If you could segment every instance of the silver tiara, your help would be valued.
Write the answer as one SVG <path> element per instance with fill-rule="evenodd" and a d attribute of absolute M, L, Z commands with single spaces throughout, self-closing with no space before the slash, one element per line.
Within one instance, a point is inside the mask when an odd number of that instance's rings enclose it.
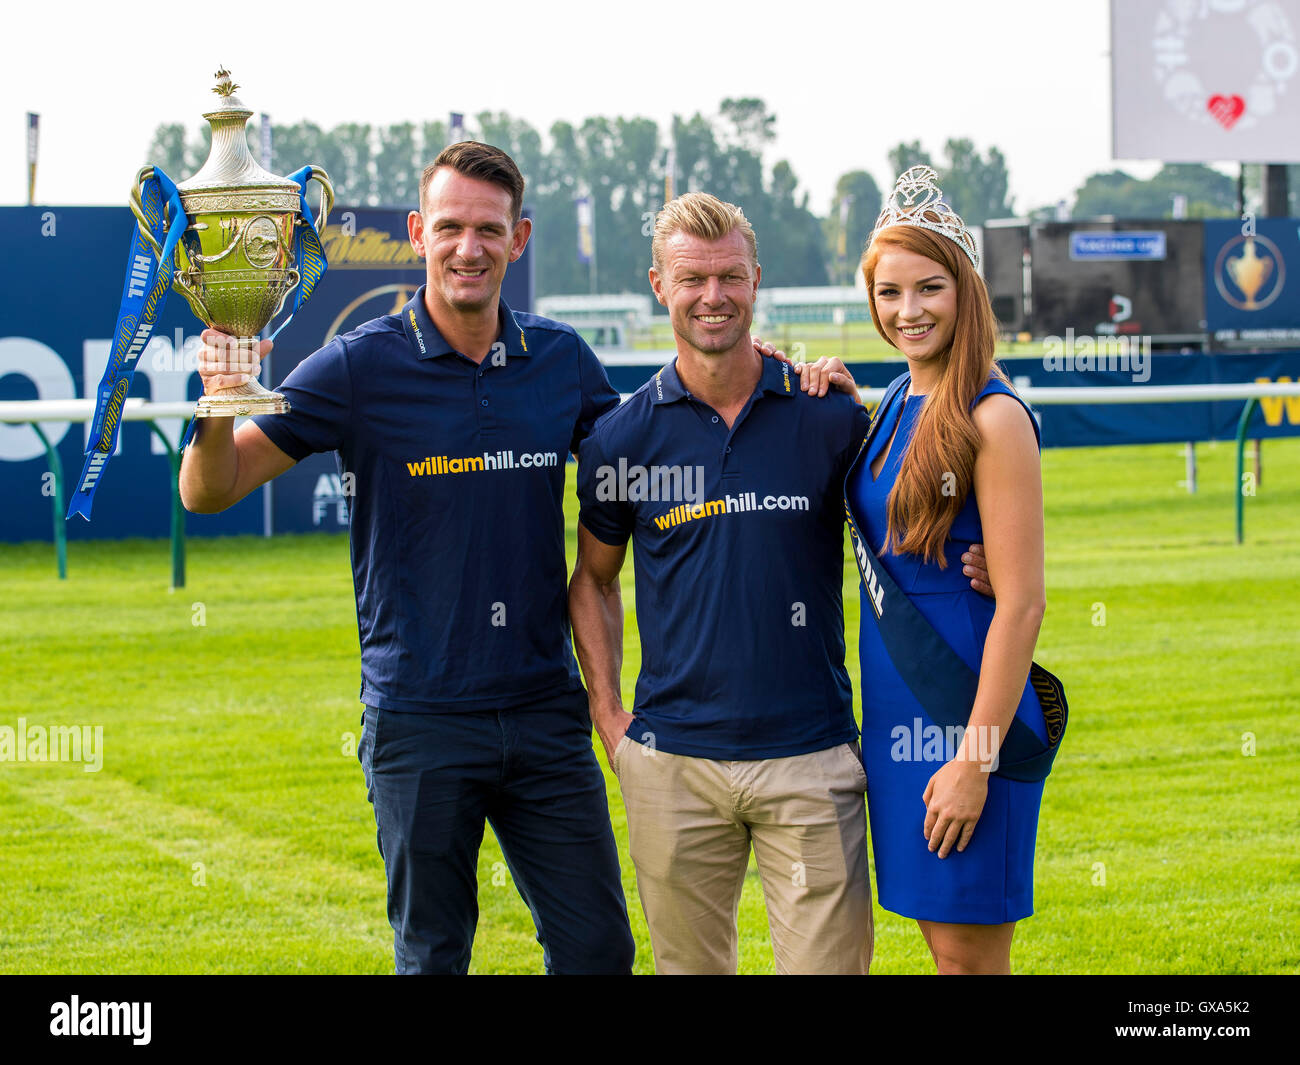
<path fill-rule="evenodd" d="M 900 175 L 877 220 L 868 245 L 874 242 L 877 234 L 889 226 L 910 225 L 926 229 L 944 236 L 959 246 L 965 253 L 975 268 L 979 268 L 979 259 L 974 239 L 961 218 L 947 204 L 937 183 L 938 174 L 929 166 L 917 165 Z"/>

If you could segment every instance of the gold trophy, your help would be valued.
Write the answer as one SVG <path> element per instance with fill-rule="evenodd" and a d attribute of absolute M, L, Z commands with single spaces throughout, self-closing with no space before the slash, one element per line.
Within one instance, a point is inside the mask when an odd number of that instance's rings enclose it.
<path fill-rule="evenodd" d="M 197 174 L 176 186 L 189 223 L 176 248 L 176 270 L 173 285 L 205 324 L 231 336 L 240 348 L 256 350 L 258 335 L 302 282 L 301 263 L 295 261 L 295 230 L 300 218 L 300 188 L 294 181 L 271 174 L 260 166 L 249 151 L 245 127 L 252 113 L 233 93 L 238 87 L 225 69 L 217 71 L 215 93 L 222 99 L 217 109 L 204 115 L 211 125 L 211 149 L 207 160 Z M 280 413 L 290 410 L 285 396 L 264 389 L 256 379 L 200 397 L 195 418 Z M 131 197 L 131 209 L 141 224 L 140 231 L 160 258 L 163 250 L 151 236 L 141 200 L 142 184 L 154 174 L 151 166 L 140 170 Z M 313 166 L 309 177 L 322 185 L 317 230 L 323 230 L 335 196 L 326 172 Z"/>

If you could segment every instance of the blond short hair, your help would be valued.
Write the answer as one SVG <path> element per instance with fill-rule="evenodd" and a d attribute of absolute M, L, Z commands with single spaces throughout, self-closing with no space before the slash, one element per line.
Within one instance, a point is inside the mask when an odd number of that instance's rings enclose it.
<path fill-rule="evenodd" d="M 747 243 L 752 264 L 756 267 L 758 262 L 756 234 L 740 207 L 723 201 L 710 194 L 701 192 L 688 192 L 666 203 L 656 216 L 652 241 L 652 263 L 655 270 L 662 274 L 664 246 L 671 237 L 680 232 L 703 239 L 719 241 L 738 229 Z"/>

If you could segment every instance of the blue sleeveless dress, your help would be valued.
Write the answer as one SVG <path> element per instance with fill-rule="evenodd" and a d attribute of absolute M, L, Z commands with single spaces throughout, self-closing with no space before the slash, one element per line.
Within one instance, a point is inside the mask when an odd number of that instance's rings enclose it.
<path fill-rule="evenodd" d="M 883 908 L 910 918 L 950 923 L 999 924 L 1032 915 L 1033 860 L 1042 782 L 1025 783 L 990 774 L 987 799 L 969 845 L 960 853 L 955 848 L 941 861 L 922 835 L 926 809 L 922 796 L 929 780 L 952 753 L 894 666 L 882 642 L 875 615 L 863 599 L 860 632 L 863 761 L 868 783 L 867 797 L 879 901 Z M 945 543 L 946 570 L 911 554 L 899 555 L 879 551 L 886 535 L 886 506 L 925 396 L 906 398 L 904 389 L 889 406 L 869 448 L 860 453 L 846 479 L 846 497 L 857 525 L 899 587 L 961 658 L 978 673 L 995 602 L 971 589 L 959 556 L 972 544 L 984 542 L 974 490 L 969 493 Z M 1042 739 L 1047 735 L 1038 699 L 1027 680 L 1016 715 Z M 993 378 L 974 402 L 994 393 L 1015 394 L 1005 384 Z M 872 480 L 871 464 L 890 443 L 895 440 L 878 478 Z M 1038 435 L 1038 424 L 1025 407 Z"/>

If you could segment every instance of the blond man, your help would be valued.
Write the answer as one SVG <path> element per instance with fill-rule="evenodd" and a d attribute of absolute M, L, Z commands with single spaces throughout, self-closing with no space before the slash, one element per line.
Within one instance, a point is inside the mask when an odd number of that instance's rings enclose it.
<path fill-rule="evenodd" d="M 570 587 L 570 613 L 595 725 L 621 786 L 629 824 L 629 845 L 659 973 L 734 973 L 737 965 L 737 912 L 751 847 L 761 875 L 778 973 L 866 973 L 873 940 L 866 844 L 865 786 L 844 659 L 841 483 L 866 431 L 866 412 L 844 393 L 817 399 L 802 390 L 790 365 L 757 355 L 749 332 L 761 274 L 754 232 L 739 207 L 693 192 L 666 204 L 656 219 L 649 283 L 670 314 L 678 356 L 620 407 L 602 418 L 580 449 L 578 559 Z M 635 545 L 636 600 L 642 664 L 632 713 L 623 708 L 620 692 L 623 615 L 618 578 L 630 539 Z"/>

